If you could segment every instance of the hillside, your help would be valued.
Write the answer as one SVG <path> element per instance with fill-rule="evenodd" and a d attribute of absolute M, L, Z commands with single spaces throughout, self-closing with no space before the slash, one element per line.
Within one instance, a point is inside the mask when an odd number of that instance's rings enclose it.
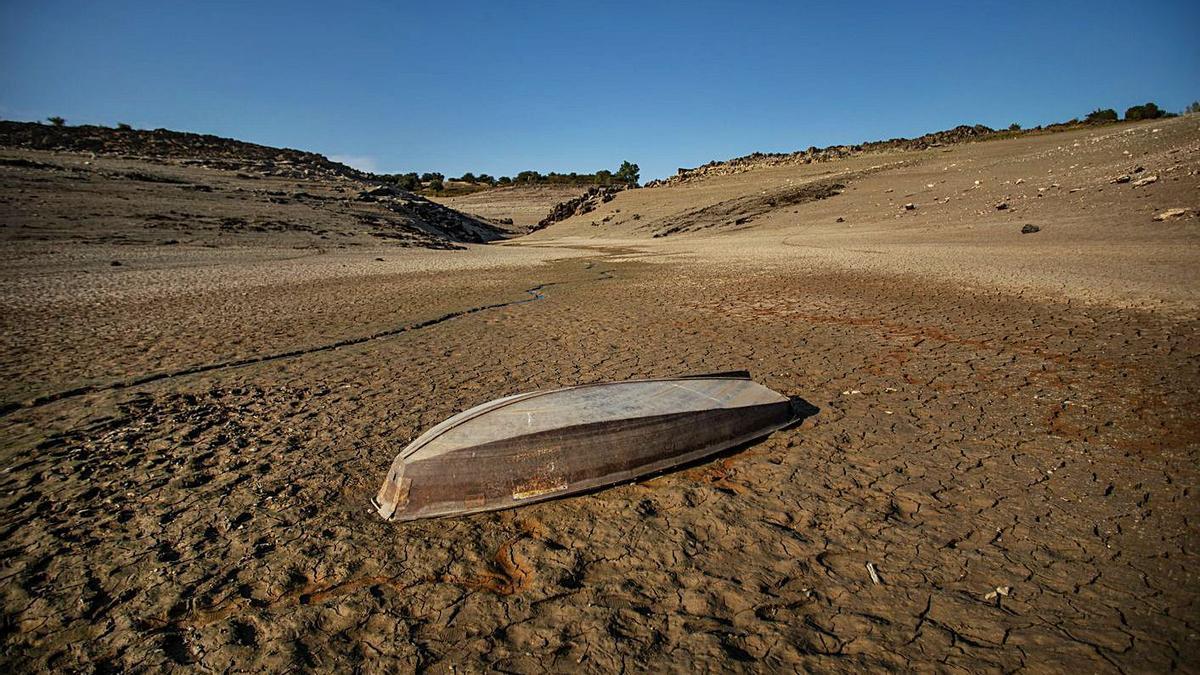
<path fill-rule="evenodd" d="M 754 255 L 766 265 L 802 251 L 835 265 L 897 271 L 911 268 L 949 278 L 989 277 L 987 282 L 1060 288 L 1065 284 L 1129 301 L 1146 284 L 1170 285 L 1185 269 L 1164 266 L 1186 242 L 1194 243 L 1197 210 L 1196 175 L 1200 174 L 1200 117 L 1187 117 L 917 150 L 868 153 L 825 162 L 762 165 L 731 173 L 712 173 L 676 183 L 621 192 L 589 213 L 564 220 L 527 237 L 532 242 L 583 242 L 638 247 L 716 257 Z M 1123 258 L 1142 271 L 1135 286 L 1114 282 L 1095 256 L 1108 260 Z M 1182 209 L 1184 214 L 1159 222 L 1155 218 L 1170 209 Z M 1035 235 L 1021 234 L 1026 224 L 1041 228 Z"/>
<path fill-rule="evenodd" d="M 384 243 L 407 247 L 453 248 L 464 243 L 483 243 L 508 235 L 492 223 L 445 207 L 417 195 L 378 184 L 371 176 L 313 153 L 275 148 L 211 136 L 161 130 L 145 131 L 91 127 L 56 127 L 30 123 L 0 122 L 0 215 L 8 226 L 0 236 L 9 242 L 67 240 L 125 244 L 137 242 L 179 245 L 225 246 L 258 243 L 293 246 L 342 247 Z"/>

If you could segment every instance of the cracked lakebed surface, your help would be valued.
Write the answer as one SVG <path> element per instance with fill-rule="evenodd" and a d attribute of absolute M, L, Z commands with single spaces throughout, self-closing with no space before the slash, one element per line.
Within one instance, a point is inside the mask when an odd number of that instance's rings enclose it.
<path fill-rule="evenodd" d="M 1196 638 L 1195 537 L 1197 325 L 1191 320 L 1098 305 L 1025 301 L 1006 293 L 884 283 L 845 274 L 742 274 L 665 262 L 615 262 L 596 256 L 486 272 L 511 300 L 536 283 L 555 282 L 542 300 L 481 311 L 375 340 L 46 403 L 7 415 L 3 500 L 4 658 L 38 668 L 202 666 L 208 668 L 495 667 L 510 671 L 757 667 L 840 669 L 929 667 L 1157 670 L 1190 666 Z M 390 525 L 373 516 L 368 502 L 396 452 L 423 429 L 466 407 L 518 391 L 594 381 L 745 367 L 767 386 L 811 401 L 820 411 L 800 426 L 712 462 L 589 495 L 463 518 Z M 353 279 L 355 308 L 331 309 L 340 335 L 352 329 L 360 308 L 397 302 L 388 284 Z M 448 307 L 489 305 L 431 278 L 423 284 Z M 93 358 L 85 341 L 45 373 L 85 372 Z M 227 349 L 214 315 L 211 339 L 180 356 Z M 431 310 L 423 295 L 401 304 L 413 313 Z"/>

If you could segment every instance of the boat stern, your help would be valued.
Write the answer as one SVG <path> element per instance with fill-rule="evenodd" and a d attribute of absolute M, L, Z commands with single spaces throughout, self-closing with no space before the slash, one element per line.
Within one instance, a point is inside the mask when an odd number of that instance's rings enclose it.
<path fill-rule="evenodd" d="M 405 468 L 403 461 L 397 461 L 393 465 L 388 474 L 376 497 L 371 501 L 378 513 L 386 520 L 393 520 L 397 511 L 402 510 L 407 506 L 409 499 L 409 487 L 412 480 L 404 476 Z"/>

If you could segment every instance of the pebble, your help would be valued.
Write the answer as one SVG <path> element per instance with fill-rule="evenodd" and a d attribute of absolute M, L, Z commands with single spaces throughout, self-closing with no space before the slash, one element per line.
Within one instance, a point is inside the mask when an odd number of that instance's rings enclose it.
<path fill-rule="evenodd" d="M 1154 221 L 1164 221 L 1170 219 L 1178 218 L 1188 214 L 1188 209 L 1184 208 L 1172 208 L 1154 216 Z"/>

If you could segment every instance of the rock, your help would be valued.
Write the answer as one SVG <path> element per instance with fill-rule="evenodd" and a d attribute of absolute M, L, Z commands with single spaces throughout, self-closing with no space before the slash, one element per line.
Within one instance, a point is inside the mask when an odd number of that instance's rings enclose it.
<path fill-rule="evenodd" d="M 1125 174 L 1120 176 L 1119 176 L 1111 181 L 1112 183 L 1117 184 L 1121 184 L 1130 182 L 1132 180 L 1130 175 Z"/>
<path fill-rule="evenodd" d="M 917 206 L 913 203 L 907 203 L 903 205 L 903 209 L 906 210 L 915 210 Z"/>
<path fill-rule="evenodd" d="M 387 185 L 381 185 L 376 187 L 358 192 L 358 199 L 368 201 L 381 197 L 390 197 L 401 196 L 406 193 L 393 186 Z"/>
<path fill-rule="evenodd" d="M 1189 209 L 1183 208 L 1171 208 L 1153 217 L 1153 220 L 1158 221 L 1162 221 L 1182 217 L 1189 213 Z"/>
<path fill-rule="evenodd" d="M 121 266 L 123 265 L 120 261 L 115 261 L 115 260 L 110 262 L 110 265 L 114 267 Z"/>
<path fill-rule="evenodd" d="M 995 206 L 996 210 L 1006 210 L 1010 207 L 1009 206 L 1006 202 L 1000 202 Z"/>
<path fill-rule="evenodd" d="M 1032 224 L 1026 224 L 1021 228 L 1021 233 L 1024 234 L 1036 233 L 1040 231 L 1040 227 Z"/>
<path fill-rule="evenodd" d="M 1158 181 L 1158 175 L 1153 174 L 1137 180 L 1132 183 L 1133 187 L 1140 187 L 1151 184 Z"/>
<path fill-rule="evenodd" d="M 838 217 L 835 222 L 840 223 L 846 222 L 844 221 L 846 220 L 842 217 Z"/>
<path fill-rule="evenodd" d="M 592 187 L 578 197 L 556 205 L 549 215 L 530 230 L 535 231 L 542 229 L 556 222 L 578 215 L 582 215 L 595 210 L 600 204 L 612 201 L 618 192 L 630 188 L 626 185 L 620 184 L 609 186 L 598 186 Z"/>

